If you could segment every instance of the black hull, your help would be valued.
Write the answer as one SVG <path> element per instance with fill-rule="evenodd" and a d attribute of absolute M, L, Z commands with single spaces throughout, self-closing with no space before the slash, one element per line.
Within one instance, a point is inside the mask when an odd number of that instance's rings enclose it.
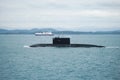
<path fill-rule="evenodd" d="M 35 44 L 30 46 L 31 47 L 83 47 L 88 48 L 93 47 L 97 47 L 101 48 L 105 46 L 96 45 L 88 44 Z"/>

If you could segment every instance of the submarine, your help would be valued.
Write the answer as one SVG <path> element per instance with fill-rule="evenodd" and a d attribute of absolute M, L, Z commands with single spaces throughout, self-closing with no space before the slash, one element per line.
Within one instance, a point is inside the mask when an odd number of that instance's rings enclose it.
<path fill-rule="evenodd" d="M 70 38 L 54 37 L 56 38 L 53 38 L 52 44 L 38 44 L 30 45 L 30 47 L 83 47 L 88 48 L 93 47 L 97 47 L 101 48 L 106 46 L 97 45 L 91 44 L 71 44 L 70 42 Z"/>

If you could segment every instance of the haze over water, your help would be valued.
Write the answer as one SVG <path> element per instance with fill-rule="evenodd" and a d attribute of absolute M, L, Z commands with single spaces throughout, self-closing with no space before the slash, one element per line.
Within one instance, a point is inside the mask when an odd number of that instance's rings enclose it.
<path fill-rule="evenodd" d="M 105 48 L 65 48 L 47 47 L 29 48 L 28 46 L 33 44 L 40 43 L 52 43 L 52 36 L 47 37 L 43 37 L 31 35 L 0 35 L 0 80 L 120 80 L 120 35 L 70 35 L 71 39 L 71 43 L 87 43 L 92 44 L 103 45 L 107 47 Z"/>

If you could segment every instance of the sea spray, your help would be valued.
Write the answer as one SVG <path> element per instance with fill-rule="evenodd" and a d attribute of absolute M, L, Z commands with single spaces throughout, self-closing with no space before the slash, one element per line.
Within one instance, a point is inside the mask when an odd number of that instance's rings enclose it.
<path fill-rule="evenodd" d="M 24 45 L 24 48 L 30 48 L 30 46 L 26 45 Z"/>

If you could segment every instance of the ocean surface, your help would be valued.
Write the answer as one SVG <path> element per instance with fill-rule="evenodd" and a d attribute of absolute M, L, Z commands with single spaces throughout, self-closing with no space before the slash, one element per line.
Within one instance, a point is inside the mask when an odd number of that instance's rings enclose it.
<path fill-rule="evenodd" d="M 77 43 L 88 44 L 86 43 L 107 46 L 104 48 L 67 48 L 60 47 L 62 48 L 54 47 L 45 47 L 31 48 L 28 46 L 33 44 L 40 43 L 52 43 L 52 38 L 55 36 L 44 36 L 24 35 L 0 35 L 0 80 L 120 80 L 120 35 L 68 35 L 71 39 L 71 43 Z"/>

